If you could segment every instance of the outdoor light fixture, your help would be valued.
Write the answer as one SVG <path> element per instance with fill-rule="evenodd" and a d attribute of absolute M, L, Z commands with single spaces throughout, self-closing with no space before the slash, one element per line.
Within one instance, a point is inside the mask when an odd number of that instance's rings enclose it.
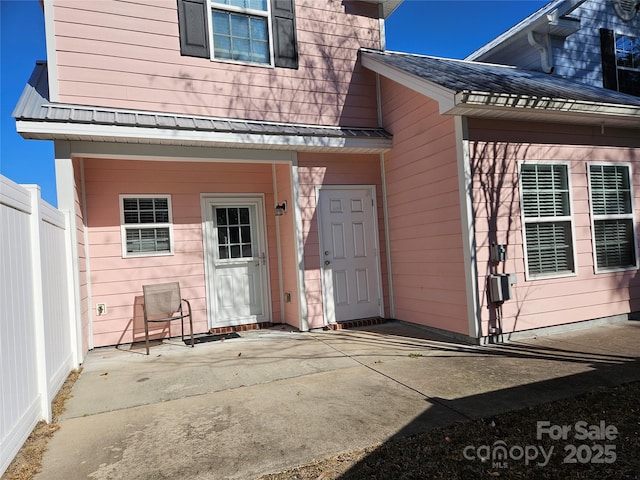
<path fill-rule="evenodd" d="M 276 205 L 275 210 L 275 215 L 278 216 L 282 216 L 286 212 L 287 206 L 287 202 L 283 200 L 282 204 L 278 205 Z"/>

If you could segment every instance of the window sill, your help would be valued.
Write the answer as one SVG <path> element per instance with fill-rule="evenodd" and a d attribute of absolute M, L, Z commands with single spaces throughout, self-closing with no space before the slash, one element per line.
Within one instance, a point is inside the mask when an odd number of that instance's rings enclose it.
<path fill-rule="evenodd" d="M 525 281 L 529 282 L 530 281 L 537 281 L 552 280 L 573 277 L 577 277 L 577 271 L 573 272 L 562 272 L 546 274 L 536 275 L 532 275 L 527 272 L 525 275 Z"/>
<path fill-rule="evenodd" d="M 235 60 L 220 58 L 210 58 L 211 62 L 227 64 L 232 65 L 245 66 L 269 69 L 276 69 L 275 65 L 272 63 L 256 63 L 252 62 Z"/>
<path fill-rule="evenodd" d="M 594 270 L 594 274 L 598 275 L 616 273 L 620 272 L 624 272 L 638 270 L 639 267 L 636 265 L 632 266 L 617 267 L 605 268 L 599 268 L 595 267 Z"/>
<path fill-rule="evenodd" d="M 172 251 L 168 252 L 153 252 L 143 253 L 145 252 L 137 253 L 128 253 L 123 255 L 122 257 L 123 259 L 134 258 L 156 257 L 160 257 L 173 256 L 175 252 Z"/>

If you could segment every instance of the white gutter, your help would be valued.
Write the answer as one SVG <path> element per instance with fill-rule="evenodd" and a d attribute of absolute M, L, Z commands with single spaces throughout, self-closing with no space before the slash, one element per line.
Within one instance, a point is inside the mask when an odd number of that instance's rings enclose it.
<path fill-rule="evenodd" d="M 186 143 L 213 146 L 239 146 L 257 148 L 269 148 L 302 150 L 325 149 L 360 149 L 379 152 L 389 150 L 392 144 L 390 138 L 374 137 L 369 138 L 355 137 L 308 136 L 296 135 L 221 132 L 106 125 L 96 124 L 51 122 L 44 121 L 16 120 L 16 129 L 24 138 L 89 140 L 90 141 L 125 141 L 129 142 L 133 139 L 148 140 L 152 142 L 181 145 Z"/>
<path fill-rule="evenodd" d="M 455 94 L 455 100 L 456 107 L 476 108 L 480 110 L 501 109 L 507 108 L 519 110 L 525 110 L 530 113 L 551 114 L 563 114 L 572 115 L 583 119 L 590 118 L 596 123 L 601 122 L 603 118 L 593 119 L 594 114 L 605 118 L 631 122 L 637 127 L 640 117 L 640 106 L 617 104 L 600 103 L 577 100 L 572 100 L 526 95 L 504 94 L 485 92 L 464 91 Z M 455 113 L 454 109 L 446 113 Z"/>

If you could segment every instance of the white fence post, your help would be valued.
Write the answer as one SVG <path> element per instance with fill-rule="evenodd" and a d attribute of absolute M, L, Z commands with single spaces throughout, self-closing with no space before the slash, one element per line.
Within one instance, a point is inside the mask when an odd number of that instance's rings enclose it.
<path fill-rule="evenodd" d="M 41 198 L 41 193 L 39 185 L 22 185 L 30 192 L 31 206 L 30 224 L 31 232 L 30 241 L 32 272 L 32 292 L 33 316 L 36 347 L 36 361 L 38 389 L 40 393 L 40 405 L 42 417 L 47 423 L 51 421 L 51 405 L 48 400 L 50 395 L 47 378 L 45 327 L 43 285 L 41 249 L 41 231 L 40 226 L 42 217 L 40 208 Z"/>
<path fill-rule="evenodd" d="M 76 348 L 81 334 L 77 329 L 77 310 L 74 304 L 74 293 L 71 248 L 73 234 L 69 230 L 69 214 L 64 214 L 42 200 L 39 187 L 35 185 L 23 187 L 0 175 L 0 310 L 0 476 L 5 471 L 39 420 L 52 421 L 51 402 L 72 369 L 78 366 L 79 353 Z"/>

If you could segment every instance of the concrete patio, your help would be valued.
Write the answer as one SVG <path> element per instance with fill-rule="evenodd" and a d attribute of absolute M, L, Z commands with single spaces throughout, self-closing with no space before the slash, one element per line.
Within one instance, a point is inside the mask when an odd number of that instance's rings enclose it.
<path fill-rule="evenodd" d="M 240 337 L 198 344 L 192 350 L 177 342 L 152 347 L 150 356 L 144 356 L 144 348 L 102 348 L 90 352 L 62 419 L 45 455 L 43 469 L 36 480 L 113 479 L 213 479 L 224 478 L 247 479 L 345 451 L 448 424 L 491 415 L 626 382 L 640 380 L 640 322 L 623 322 L 492 346 L 480 347 L 454 343 L 417 327 L 396 321 L 355 330 L 301 333 L 280 328 L 242 333 Z"/>

